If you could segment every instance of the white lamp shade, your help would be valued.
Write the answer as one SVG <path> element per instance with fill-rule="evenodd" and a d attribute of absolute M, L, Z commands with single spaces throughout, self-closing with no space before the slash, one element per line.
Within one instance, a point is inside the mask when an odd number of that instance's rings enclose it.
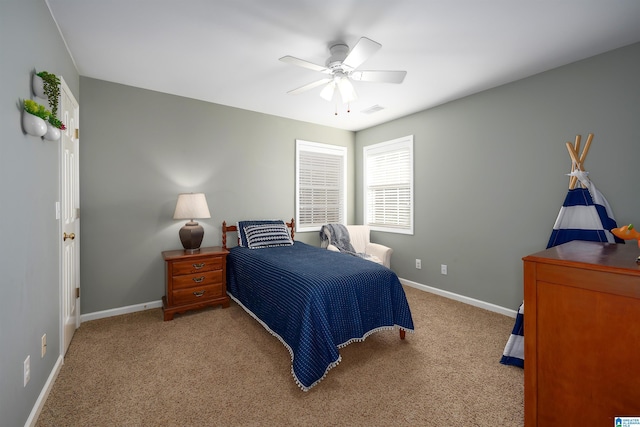
<path fill-rule="evenodd" d="M 206 198 L 204 193 L 183 193 L 178 195 L 178 199 L 173 217 L 173 219 L 188 219 L 211 218 Z"/>
<path fill-rule="evenodd" d="M 345 76 L 340 79 L 337 84 L 344 104 L 355 101 L 357 99 L 357 95 L 353 86 L 350 80 Z"/>
<path fill-rule="evenodd" d="M 331 81 L 323 88 L 320 94 L 320 96 L 324 99 L 328 101 L 331 101 L 333 97 L 335 89 L 336 84 L 335 81 Z"/>

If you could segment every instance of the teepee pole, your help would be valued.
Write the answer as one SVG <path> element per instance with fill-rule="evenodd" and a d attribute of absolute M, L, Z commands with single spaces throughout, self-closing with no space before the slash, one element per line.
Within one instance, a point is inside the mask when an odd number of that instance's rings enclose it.
<path fill-rule="evenodd" d="M 581 135 L 576 135 L 574 145 L 574 149 L 575 153 L 578 153 L 580 151 L 581 139 Z"/>
<path fill-rule="evenodd" d="M 579 164 L 579 159 L 574 149 L 574 146 L 569 142 L 566 143 L 567 149 L 568 151 L 572 161 L 572 168 L 571 172 L 573 172 L 578 169 L 580 169 Z M 570 178 L 569 189 L 574 189 L 576 184 L 577 180 L 575 176 L 571 176 Z"/>
<path fill-rule="evenodd" d="M 590 133 L 587 138 L 587 140 L 583 149 L 582 153 L 580 157 L 580 161 L 581 165 L 583 165 L 590 147 L 594 134 Z"/>
<path fill-rule="evenodd" d="M 580 145 L 581 139 L 581 135 L 576 135 L 575 140 L 573 146 L 569 145 L 572 143 L 568 142 L 566 144 L 567 148 L 572 159 L 571 164 L 571 174 L 576 170 L 577 163 L 573 160 L 573 156 L 571 154 L 572 150 L 575 153 L 579 152 Z M 576 185 L 575 176 L 570 176 L 569 181 L 569 189 L 573 189 Z"/>
<path fill-rule="evenodd" d="M 578 154 L 580 147 L 581 139 L 581 135 L 576 135 L 573 147 L 570 141 L 566 143 L 567 148 L 570 156 L 572 160 L 572 165 L 571 172 L 574 172 L 576 170 L 585 171 L 583 166 L 590 147 L 591 143 L 593 139 L 593 134 L 591 133 L 587 136 L 587 140 L 580 156 L 578 158 Z M 578 180 L 577 176 L 571 176 L 569 183 L 569 189 L 574 189 L 577 184 Z"/>

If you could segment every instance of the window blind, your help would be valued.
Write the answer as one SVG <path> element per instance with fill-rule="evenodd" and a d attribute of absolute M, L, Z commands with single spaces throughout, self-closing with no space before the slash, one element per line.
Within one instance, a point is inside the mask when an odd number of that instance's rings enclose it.
<path fill-rule="evenodd" d="M 297 141 L 297 188 L 296 221 L 298 231 L 318 231 L 322 225 L 329 223 L 344 223 L 346 216 L 346 148 L 304 141 Z"/>
<path fill-rule="evenodd" d="M 409 136 L 386 142 L 364 147 L 365 199 L 365 223 L 375 230 L 388 231 L 409 234 L 413 234 L 413 137 Z"/>

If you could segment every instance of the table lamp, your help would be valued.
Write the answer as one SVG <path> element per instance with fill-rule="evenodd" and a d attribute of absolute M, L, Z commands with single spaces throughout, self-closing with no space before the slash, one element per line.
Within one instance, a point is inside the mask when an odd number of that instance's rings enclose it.
<path fill-rule="evenodd" d="M 190 219 L 179 231 L 179 236 L 186 253 L 194 253 L 199 251 L 203 239 L 204 233 L 203 227 L 193 220 L 195 219 L 206 218 L 211 218 L 206 199 L 204 193 L 183 193 L 178 195 L 178 199 L 173 217 L 173 219 Z"/>

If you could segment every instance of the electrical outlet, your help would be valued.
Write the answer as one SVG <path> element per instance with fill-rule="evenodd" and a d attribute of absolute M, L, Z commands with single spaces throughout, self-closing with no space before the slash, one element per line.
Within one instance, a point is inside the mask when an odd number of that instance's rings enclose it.
<path fill-rule="evenodd" d="M 446 275 L 448 274 L 447 271 L 447 265 L 443 264 L 441 264 L 441 273 L 442 275 Z"/>
<path fill-rule="evenodd" d="M 421 259 L 416 259 L 415 262 L 416 269 L 421 269 Z"/>
<path fill-rule="evenodd" d="M 47 348 L 46 339 L 46 333 L 42 336 L 41 341 L 41 358 L 43 358 L 45 356 L 46 352 L 46 346 Z"/>
<path fill-rule="evenodd" d="M 24 386 L 25 388 L 30 379 L 30 356 L 29 354 L 25 360 L 24 359 L 23 366 L 23 370 Z"/>

